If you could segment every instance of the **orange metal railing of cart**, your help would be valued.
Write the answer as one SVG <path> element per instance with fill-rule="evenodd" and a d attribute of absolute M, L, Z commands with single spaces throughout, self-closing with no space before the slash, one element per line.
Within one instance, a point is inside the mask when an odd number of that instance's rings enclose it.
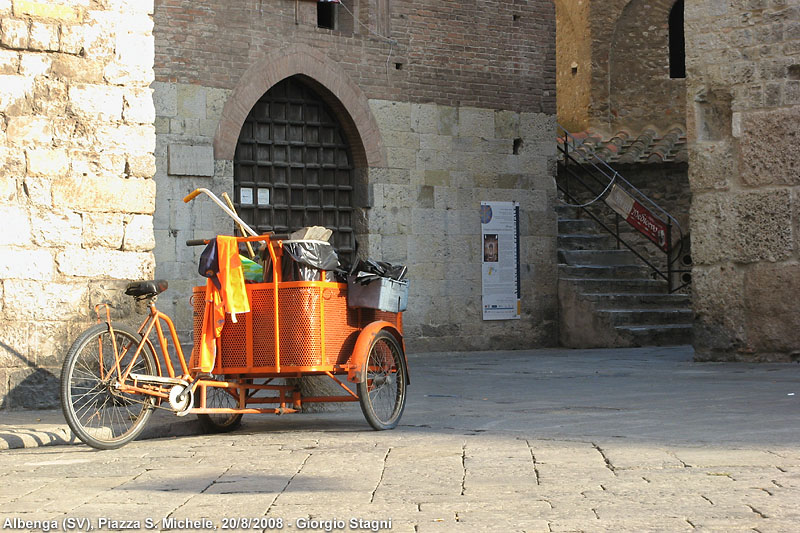
<path fill-rule="evenodd" d="M 327 281 L 281 281 L 282 242 L 267 243 L 273 266 L 271 283 L 247 283 L 245 287 L 252 312 L 237 315 L 238 322 L 233 323 L 228 314 L 217 347 L 217 354 L 213 374 L 277 374 L 342 372 L 349 369 L 358 335 L 365 326 L 376 321 L 390 322 L 402 336 L 402 313 L 393 313 L 370 309 L 347 308 L 347 284 Z M 200 338 L 205 307 L 205 287 L 194 287 L 193 292 L 194 330 L 195 340 Z M 195 342 L 190 367 L 196 367 L 199 356 L 199 344 Z M 263 240 L 263 236 L 237 239 L 241 242 Z M 326 279 L 323 271 L 320 279 Z"/>

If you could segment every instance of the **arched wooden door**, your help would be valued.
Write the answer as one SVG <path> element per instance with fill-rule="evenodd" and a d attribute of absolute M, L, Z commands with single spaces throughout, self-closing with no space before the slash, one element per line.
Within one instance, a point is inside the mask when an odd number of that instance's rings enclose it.
<path fill-rule="evenodd" d="M 354 250 L 353 209 L 353 168 L 351 150 L 341 126 L 329 107 L 314 89 L 295 76 L 281 81 L 268 90 L 252 108 L 241 130 L 234 157 L 234 203 L 241 217 L 257 231 L 290 232 L 306 226 L 324 226 L 334 231 L 332 242 L 342 258 L 351 259 Z"/>

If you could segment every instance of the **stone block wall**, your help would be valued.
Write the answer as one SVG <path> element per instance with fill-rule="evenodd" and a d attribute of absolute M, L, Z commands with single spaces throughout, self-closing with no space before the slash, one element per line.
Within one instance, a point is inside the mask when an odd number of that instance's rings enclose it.
<path fill-rule="evenodd" d="M 557 342 L 557 296 L 555 256 L 556 225 L 553 210 L 555 195 L 552 173 L 554 146 L 546 141 L 556 129 L 553 115 L 373 100 L 369 103 L 377 120 L 388 155 L 388 169 L 371 169 L 369 178 L 373 199 L 366 238 L 369 256 L 409 266 L 410 289 L 409 308 L 404 317 L 408 350 L 425 351 L 460 350 L 484 350 L 552 345 Z M 521 202 L 521 241 L 522 319 L 517 321 L 482 321 L 481 270 L 482 245 L 479 207 L 482 200 Z M 514 153 L 514 139 L 521 139 L 521 147 Z"/>
<path fill-rule="evenodd" d="M 4 409 L 58 405 L 58 374 L 71 340 L 94 319 L 92 307 L 101 301 L 113 301 L 118 318 L 129 319 L 130 305 L 119 293 L 126 280 L 151 278 L 154 270 L 152 214 L 155 206 L 154 111 L 149 85 L 153 78 L 152 1 L 96 0 L 0 0 L 0 219 L 6 229 L 0 236 L 0 407 Z"/>
<path fill-rule="evenodd" d="M 669 14 L 676 0 L 632 0 L 624 5 L 613 28 L 608 59 L 608 80 L 600 86 L 607 91 L 607 109 L 598 101 L 593 111 L 607 120 L 611 131 L 628 128 L 636 131 L 651 125 L 664 130 L 685 123 L 685 78 L 670 78 L 669 25 Z M 593 1 L 593 12 L 598 18 L 609 13 L 604 2 Z"/>
<path fill-rule="evenodd" d="M 158 186 L 154 219 L 156 277 L 169 279 L 170 289 L 159 297 L 159 306 L 172 317 L 182 332 L 182 338 L 188 342 L 193 322 L 193 311 L 189 301 L 192 287 L 201 284 L 197 266 L 202 247 L 188 248 L 185 243 L 188 239 L 207 238 L 218 233 L 230 234 L 232 222 L 221 210 L 206 197 L 201 196 L 190 204 L 185 204 L 182 199 L 196 188 L 205 187 L 219 195 L 224 191 L 233 194 L 233 162 L 229 160 L 215 160 L 212 144 L 221 116 L 223 106 L 232 90 L 156 81 L 152 84 L 156 116 L 155 122 L 156 136 L 156 167 L 155 180 Z"/>
<path fill-rule="evenodd" d="M 269 3 L 247 2 L 157 0 L 155 9 L 156 81 L 153 85 L 156 110 L 156 179 L 159 188 L 155 217 L 157 275 L 170 279 L 170 292 L 159 301 L 174 315 L 186 339 L 191 327 L 190 287 L 197 284 L 197 249 L 186 248 L 184 240 L 231 232 L 231 222 L 216 206 L 201 198 L 187 205 L 180 199 L 197 186 L 220 192 L 233 190 L 232 148 L 240 128 L 230 116 L 247 112 L 254 101 L 283 76 L 314 71 L 313 80 L 339 99 L 355 126 L 344 124 L 365 146 L 354 157 L 359 179 L 365 182 L 358 227 L 361 250 L 372 258 L 409 264 L 412 283 L 405 323 L 410 350 L 442 350 L 539 346 L 557 343 L 554 194 L 555 126 L 555 20 L 552 4 L 544 0 L 519 4 L 497 1 L 471 12 L 457 1 L 394 2 L 357 1 L 346 3 L 358 20 L 335 31 L 316 27 L 315 2 L 283 0 Z M 484 323 L 481 319 L 479 205 L 482 200 L 518 200 L 523 212 L 522 234 L 523 320 Z M 192 153 L 197 164 L 190 170 L 181 154 Z M 185 16 L 189 3 L 198 13 Z M 245 106 L 243 94 L 252 100 Z"/>
<path fill-rule="evenodd" d="M 800 351 L 800 334 L 797 327 L 800 305 L 796 291 L 800 279 L 799 202 L 800 188 L 794 146 L 800 110 L 800 5 L 793 1 L 759 0 L 724 2 L 706 1 L 687 3 L 687 67 L 690 152 L 689 179 L 693 194 L 691 217 L 694 265 L 695 345 L 698 359 L 731 360 L 796 360 Z"/>
<path fill-rule="evenodd" d="M 622 130 L 637 132 L 647 125 L 663 131 L 685 122 L 685 79 L 670 79 L 669 32 L 669 13 L 676 0 L 556 0 L 559 28 L 558 69 L 559 119 L 568 130 L 577 131 L 592 128 L 612 134 Z"/>

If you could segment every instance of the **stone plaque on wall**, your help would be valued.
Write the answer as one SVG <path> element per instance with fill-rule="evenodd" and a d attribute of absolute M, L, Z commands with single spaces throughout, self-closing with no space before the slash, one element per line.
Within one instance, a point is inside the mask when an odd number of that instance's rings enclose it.
<path fill-rule="evenodd" d="M 213 147 L 210 145 L 194 145 L 170 144 L 168 147 L 168 174 L 179 176 L 214 176 L 214 166 Z"/>

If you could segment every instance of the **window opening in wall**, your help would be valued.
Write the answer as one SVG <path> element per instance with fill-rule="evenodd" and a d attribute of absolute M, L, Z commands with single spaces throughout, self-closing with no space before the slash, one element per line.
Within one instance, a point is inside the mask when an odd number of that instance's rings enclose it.
<path fill-rule="evenodd" d="M 669 19 L 669 44 L 670 66 L 670 78 L 685 78 L 685 48 L 684 25 L 684 0 L 678 0 L 673 6 L 670 12 Z"/>
<path fill-rule="evenodd" d="M 337 28 L 338 2 L 326 1 L 317 1 L 317 25 L 321 28 L 331 29 L 333 30 Z"/>

